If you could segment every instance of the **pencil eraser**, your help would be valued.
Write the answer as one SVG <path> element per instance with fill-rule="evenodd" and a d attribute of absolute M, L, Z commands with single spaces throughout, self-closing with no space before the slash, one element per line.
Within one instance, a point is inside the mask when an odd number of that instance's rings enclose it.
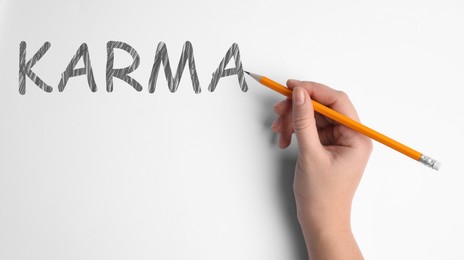
<path fill-rule="evenodd" d="M 438 171 L 440 169 L 441 165 L 441 163 L 437 161 L 436 160 L 432 167 L 434 169 Z"/>

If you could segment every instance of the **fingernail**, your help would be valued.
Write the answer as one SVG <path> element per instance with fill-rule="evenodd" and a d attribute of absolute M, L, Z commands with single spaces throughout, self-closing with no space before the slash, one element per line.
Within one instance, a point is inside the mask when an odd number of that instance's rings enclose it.
<path fill-rule="evenodd" d="M 295 87 L 293 91 L 293 101 L 294 101 L 296 105 L 302 105 L 305 101 L 305 96 L 303 90 L 299 87 Z"/>

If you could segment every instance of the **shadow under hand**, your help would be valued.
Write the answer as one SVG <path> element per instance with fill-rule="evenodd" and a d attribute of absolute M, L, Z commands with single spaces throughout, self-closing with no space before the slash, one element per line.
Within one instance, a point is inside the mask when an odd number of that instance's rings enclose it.
<path fill-rule="evenodd" d="M 280 192 L 280 199 L 281 207 L 287 223 L 288 228 L 292 236 L 295 253 L 295 260 L 307 260 L 308 256 L 305 242 L 296 214 L 296 207 L 293 190 L 293 181 L 295 166 L 297 158 L 291 155 L 285 155 L 279 159 L 278 185 L 277 189 L 278 188 Z"/>
<path fill-rule="evenodd" d="M 292 151 L 291 147 L 278 152 L 279 156 L 277 159 L 276 182 L 278 185 L 276 188 L 279 195 L 279 204 L 286 222 L 287 228 L 292 239 L 291 243 L 293 246 L 294 260 L 305 260 L 309 259 L 305 242 L 296 214 L 296 207 L 293 190 L 293 181 L 295 166 L 297 158 L 297 152 Z M 263 119 L 262 123 L 265 131 L 269 131 L 270 137 L 270 145 L 279 149 L 278 146 L 279 136 L 271 130 L 272 123 L 276 117 L 273 111 L 273 107 L 279 100 L 272 98 L 267 98 L 261 97 L 260 100 L 263 107 Z"/>

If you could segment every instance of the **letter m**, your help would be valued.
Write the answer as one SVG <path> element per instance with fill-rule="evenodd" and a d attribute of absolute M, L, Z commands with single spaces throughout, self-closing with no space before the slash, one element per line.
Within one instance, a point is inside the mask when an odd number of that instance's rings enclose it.
<path fill-rule="evenodd" d="M 201 90 L 195 65 L 195 62 L 193 54 L 193 49 L 192 44 L 187 40 L 184 45 L 178 65 L 176 73 L 174 78 L 173 78 L 168 55 L 166 46 L 164 42 L 160 42 L 158 45 L 149 81 L 149 93 L 153 93 L 155 91 L 157 79 L 160 67 L 162 62 L 169 89 L 173 94 L 177 89 L 181 79 L 183 71 L 188 59 L 188 64 L 191 78 L 194 90 L 197 94 L 201 92 Z"/>

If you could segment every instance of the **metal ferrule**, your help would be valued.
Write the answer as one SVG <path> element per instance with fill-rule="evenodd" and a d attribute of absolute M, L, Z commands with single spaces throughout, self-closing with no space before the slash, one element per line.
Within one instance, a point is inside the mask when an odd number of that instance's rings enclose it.
<path fill-rule="evenodd" d="M 438 170 L 437 167 L 438 169 L 437 165 L 434 164 L 438 164 L 437 160 L 433 159 L 432 158 L 425 155 L 422 155 L 419 160 L 419 161 L 427 166 L 436 170 Z"/>

